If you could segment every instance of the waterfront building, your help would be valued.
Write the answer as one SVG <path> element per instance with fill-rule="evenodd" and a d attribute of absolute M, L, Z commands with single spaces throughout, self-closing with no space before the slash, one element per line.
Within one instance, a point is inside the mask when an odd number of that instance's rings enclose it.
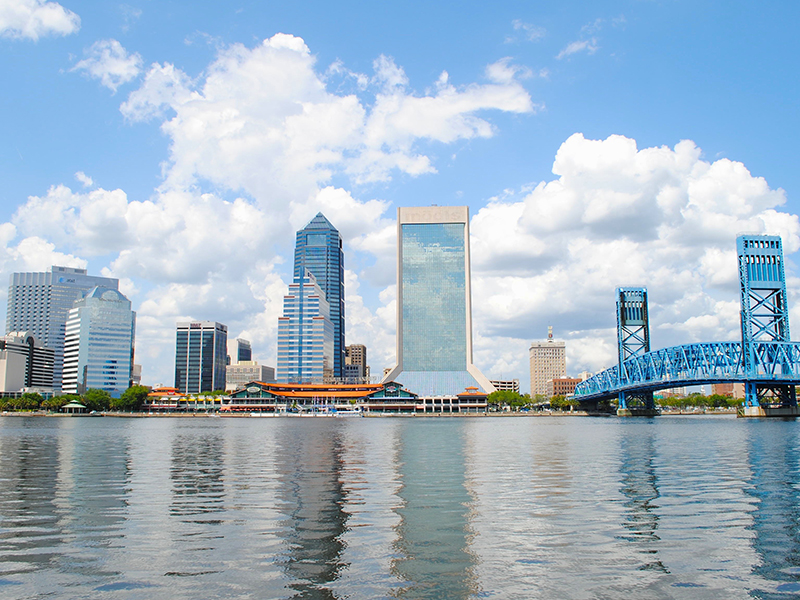
<path fill-rule="evenodd" d="M 471 294 L 468 207 L 402 207 L 398 209 L 397 300 L 397 366 L 383 379 L 400 382 L 423 397 L 455 397 L 467 388 L 476 386 L 486 393 L 494 392 L 494 387 L 472 362 Z"/>
<path fill-rule="evenodd" d="M 531 344 L 529 352 L 531 388 L 531 396 L 542 395 L 547 395 L 547 384 L 548 380 L 566 377 L 565 342 L 553 339 L 552 327 L 548 327 L 548 339 L 541 341 L 536 341 Z"/>
<path fill-rule="evenodd" d="M 547 380 L 546 385 L 545 396 L 551 398 L 554 396 L 566 396 L 574 393 L 576 385 L 582 381 L 580 378 L 562 377 Z"/>
<path fill-rule="evenodd" d="M 176 349 L 175 386 L 181 393 L 194 394 L 225 389 L 227 346 L 227 327 L 217 322 L 205 321 L 177 322 Z"/>
<path fill-rule="evenodd" d="M 65 329 L 64 362 L 62 389 L 64 393 L 81 394 L 91 388 L 102 389 L 117 397 L 130 387 L 132 379 L 135 333 L 135 312 L 131 310 L 131 303 L 119 290 L 98 286 L 89 291 L 84 297 L 74 302 L 73 308 L 69 311 Z"/>
<path fill-rule="evenodd" d="M 721 395 L 733 398 L 745 398 L 745 387 L 743 382 L 732 382 L 730 383 L 721 383 L 711 384 L 711 395 Z"/>
<path fill-rule="evenodd" d="M 141 385 L 142 377 L 142 366 L 138 364 L 133 364 L 132 370 L 131 385 L 134 386 Z"/>
<path fill-rule="evenodd" d="M 344 259 L 341 236 L 336 228 L 326 219 L 322 213 L 318 213 L 304 228 L 297 232 L 293 276 L 295 282 L 303 277 L 305 268 L 312 273 L 322 291 L 329 306 L 329 318 L 333 326 L 333 358 L 331 366 L 331 373 L 334 378 L 344 377 L 345 353 L 345 304 L 344 281 Z"/>
<path fill-rule="evenodd" d="M 56 391 L 61 390 L 64 354 L 65 328 L 68 314 L 76 300 L 80 299 L 82 295 L 97 286 L 118 290 L 118 279 L 112 278 L 89 276 L 86 269 L 58 266 L 52 266 L 50 272 L 24 272 L 11 274 L 9 282 L 6 332 L 28 332 L 46 347 L 54 350 L 53 385 Z"/>
<path fill-rule="evenodd" d="M 511 380 L 490 380 L 491 383 L 494 387 L 496 391 L 511 391 L 519 394 L 520 390 L 519 379 L 513 379 Z"/>
<path fill-rule="evenodd" d="M 243 387 L 248 383 L 253 381 L 268 382 L 275 382 L 275 368 L 260 364 L 256 361 L 241 361 L 234 365 L 227 366 L 226 371 L 226 383 L 225 390 L 230 391 L 239 389 Z"/>
<path fill-rule="evenodd" d="M 7 393 L 11 392 L 34 391 L 53 394 L 53 374 L 54 350 L 46 347 L 29 332 L 12 332 L 0 339 L 0 392 Z"/>
<path fill-rule="evenodd" d="M 278 326 L 277 381 L 285 383 L 321 383 L 329 381 L 333 378 L 334 346 L 334 326 L 329 317 L 330 307 L 324 292 L 318 284 L 314 275 L 307 268 L 301 277 L 296 277 L 284 299 L 283 316 L 279 318 Z"/>

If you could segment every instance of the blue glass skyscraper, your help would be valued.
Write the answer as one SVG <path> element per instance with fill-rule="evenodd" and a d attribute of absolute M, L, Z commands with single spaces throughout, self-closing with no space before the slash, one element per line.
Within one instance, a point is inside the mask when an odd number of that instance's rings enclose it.
<path fill-rule="evenodd" d="M 469 220 L 467 207 L 433 207 L 402 207 L 398 209 L 397 356 L 397 366 L 383 379 L 397 381 L 423 397 L 453 397 L 469 387 L 477 387 L 487 393 L 494 391 L 494 387 L 472 362 L 472 337 L 469 241 Z"/>
<path fill-rule="evenodd" d="M 297 232 L 294 262 L 294 282 L 299 282 L 303 279 L 304 269 L 308 269 L 323 292 L 330 307 L 329 318 L 333 325 L 333 354 L 332 375 L 336 378 L 344 378 L 345 351 L 344 263 L 342 245 L 342 239 L 338 231 L 322 213 L 318 213 L 304 228 Z"/>

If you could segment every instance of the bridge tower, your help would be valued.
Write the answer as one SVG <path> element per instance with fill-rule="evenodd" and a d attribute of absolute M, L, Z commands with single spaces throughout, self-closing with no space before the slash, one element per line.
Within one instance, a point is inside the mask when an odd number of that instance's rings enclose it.
<path fill-rule="evenodd" d="M 650 351 L 650 341 L 647 290 L 643 287 L 626 287 L 616 289 L 617 301 L 617 329 L 619 381 L 628 381 L 628 375 L 624 362 L 630 358 L 642 355 Z M 655 406 L 652 392 L 641 392 L 637 393 L 619 392 L 619 408 L 623 410 L 630 408 L 629 404 L 643 404 L 646 409 L 654 410 Z"/>
<path fill-rule="evenodd" d="M 759 383 L 757 379 L 757 358 L 753 342 L 765 341 L 774 342 L 790 342 L 789 318 L 781 237 L 777 236 L 759 235 L 745 235 L 737 237 L 737 247 L 741 302 L 741 318 L 743 370 L 747 379 L 745 386 L 745 407 L 758 407 L 763 403 L 797 406 L 794 385 L 779 385 L 767 383 Z"/>

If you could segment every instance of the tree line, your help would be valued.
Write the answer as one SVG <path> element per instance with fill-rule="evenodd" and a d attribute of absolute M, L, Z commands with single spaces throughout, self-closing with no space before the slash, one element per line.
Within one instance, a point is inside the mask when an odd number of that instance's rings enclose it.
<path fill-rule="evenodd" d="M 109 410 L 122 411 L 138 411 L 143 405 L 149 392 L 149 388 L 139 385 L 131 387 L 121 394 L 119 398 L 113 398 L 110 393 L 105 390 L 93 388 L 89 389 L 83 394 L 64 394 L 46 399 L 38 393 L 25 393 L 20 398 L 0 397 L 0 411 L 32 411 L 37 410 L 58 411 L 71 402 L 76 402 L 85 406 L 87 410 L 100 412 Z"/>

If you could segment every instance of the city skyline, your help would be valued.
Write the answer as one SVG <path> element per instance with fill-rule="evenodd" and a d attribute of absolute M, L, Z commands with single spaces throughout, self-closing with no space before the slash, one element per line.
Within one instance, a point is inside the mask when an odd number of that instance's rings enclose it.
<path fill-rule="evenodd" d="M 137 308 L 137 354 L 147 383 L 170 383 L 174 357 L 174 323 L 207 318 L 227 323 L 233 336 L 249 339 L 256 359 L 274 366 L 280 301 L 292 278 L 294 233 L 321 211 L 342 232 L 348 341 L 367 345 L 375 374 L 394 364 L 396 207 L 432 204 L 470 206 L 472 216 L 474 360 L 490 379 L 518 377 L 527 390 L 527 347 L 551 323 L 566 341 L 569 372 L 596 371 L 615 362 L 614 288 L 645 285 L 652 294 L 653 348 L 707 339 L 733 339 L 739 330 L 733 241 L 739 232 L 781 234 L 786 255 L 787 291 L 794 308 L 800 291 L 797 151 L 795 143 L 798 44 L 790 29 L 800 8 L 786 3 L 766 6 L 622 1 L 573 6 L 548 1 L 529 7 L 507 2 L 467 11 L 441 5 L 412 20 L 416 5 L 202 6 L 180 1 L 165 6 L 93 6 L 82 2 L 17 0 L 18 12 L 0 13 L 0 63 L 6 84 L 0 201 L 0 276 L 64 265 L 120 280 L 120 289 Z M 44 7 L 52 19 L 35 19 Z"/>

